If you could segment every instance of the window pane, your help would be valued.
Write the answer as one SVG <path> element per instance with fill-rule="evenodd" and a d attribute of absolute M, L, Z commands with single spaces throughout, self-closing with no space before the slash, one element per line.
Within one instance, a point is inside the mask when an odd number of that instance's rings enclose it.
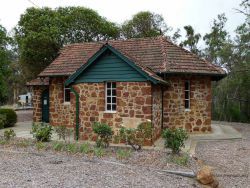
<path fill-rule="evenodd" d="M 112 82 L 112 88 L 116 88 L 116 83 L 114 82 Z"/>
<path fill-rule="evenodd" d="M 107 91 L 107 95 L 110 96 L 111 94 L 111 90 L 108 89 Z"/>
<path fill-rule="evenodd" d="M 185 91 L 185 99 L 189 99 L 189 91 Z"/>
<path fill-rule="evenodd" d="M 112 97 L 112 103 L 116 103 L 116 97 Z"/>
<path fill-rule="evenodd" d="M 110 111 L 111 109 L 111 104 L 107 104 L 107 110 Z"/>
<path fill-rule="evenodd" d="M 116 96 L 116 90 L 114 88 L 112 91 L 112 96 Z"/>
<path fill-rule="evenodd" d="M 111 83 L 109 82 L 107 82 L 107 88 L 111 88 Z"/>
<path fill-rule="evenodd" d="M 111 103 L 111 97 L 107 97 L 107 103 Z"/>
<path fill-rule="evenodd" d="M 64 93 L 65 91 L 64 98 L 65 96 L 64 101 L 66 102 L 70 102 L 70 88 L 65 88 Z"/>
<path fill-rule="evenodd" d="M 116 111 L 116 105 L 114 103 L 112 106 L 112 110 L 115 111 Z"/>
<path fill-rule="evenodd" d="M 189 81 L 185 81 L 185 90 L 189 90 Z"/>
<path fill-rule="evenodd" d="M 189 107 L 189 100 L 185 100 L 185 108 L 188 109 Z"/>

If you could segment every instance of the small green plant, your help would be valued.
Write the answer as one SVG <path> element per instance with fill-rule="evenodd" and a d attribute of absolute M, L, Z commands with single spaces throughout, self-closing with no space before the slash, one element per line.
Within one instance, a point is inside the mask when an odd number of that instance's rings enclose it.
<path fill-rule="evenodd" d="M 59 126 L 55 127 L 55 132 L 56 132 L 59 139 L 59 140 L 62 139 L 66 142 L 67 138 L 68 140 L 69 141 L 72 134 L 73 134 L 73 130 L 71 129 L 69 129 L 65 126 Z"/>
<path fill-rule="evenodd" d="M 104 156 L 105 154 L 105 152 L 103 148 L 99 147 L 95 147 L 93 150 L 95 156 L 99 157 L 100 158 Z"/>
<path fill-rule="evenodd" d="M 124 159 L 128 159 L 131 155 L 131 150 L 123 149 L 118 149 L 116 153 L 116 155 L 117 159 L 121 160 Z"/>
<path fill-rule="evenodd" d="M 27 148 L 30 144 L 31 144 L 29 140 L 23 139 L 21 140 L 20 140 L 15 144 L 19 147 Z"/>
<path fill-rule="evenodd" d="M 0 140 L 0 145 L 4 145 L 8 143 L 8 141 L 4 140 Z"/>
<path fill-rule="evenodd" d="M 81 143 L 79 150 L 80 148 L 80 152 L 86 154 L 90 152 L 91 150 L 90 144 L 87 142 L 82 144 Z"/>
<path fill-rule="evenodd" d="M 3 129 L 5 124 L 6 124 L 6 114 L 0 114 L 0 129 Z"/>
<path fill-rule="evenodd" d="M 55 151 L 62 151 L 64 147 L 64 143 L 60 142 L 53 142 L 52 147 Z"/>
<path fill-rule="evenodd" d="M 121 139 L 123 140 L 135 150 L 137 151 L 141 149 L 143 145 L 145 140 L 147 139 L 151 139 L 153 135 L 153 128 L 151 123 L 149 122 L 144 122 L 140 124 L 139 124 L 137 128 L 128 128 L 122 127 L 120 130 L 119 134 Z"/>
<path fill-rule="evenodd" d="M 50 141 L 51 139 L 53 128 L 48 124 L 41 122 L 43 123 L 33 123 L 32 127 L 31 134 L 33 134 L 33 137 L 36 138 L 37 141 L 46 142 Z"/>
<path fill-rule="evenodd" d="M 14 138 L 16 135 L 13 129 L 7 129 L 9 130 L 5 130 L 4 133 L 4 138 L 7 142 L 8 141 Z"/>
<path fill-rule="evenodd" d="M 37 150 L 43 150 L 46 146 L 46 144 L 42 142 L 39 141 L 38 143 L 37 141 L 35 145 Z"/>
<path fill-rule="evenodd" d="M 97 147 L 107 147 L 109 146 L 109 142 L 110 142 L 112 138 L 113 132 L 110 126 L 104 123 L 95 122 L 93 126 L 93 130 L 98 136 L 97 141 L 96 139 L 96 143 Z"/>
<path fill-rule="evenodd" d="M 17 117 L 16 112 L 12 109 L 0 109 L 0 115 L 2 115 L 6 117 L 4 123 L 4 128 L 11 127 L 13 127 L 17 121 Z"/>
<path fill-rule="evenodd" d="M 187 165 L 189 161 L 189 155 L 186 153 L 184 153 L 180 155 L 176 155 L 174 154 L 170 156 L 170 162 L 172 162 L 178 165 L 183 166 L 187 166 Z"/>
<path fill-rule="evenodd" d="M 73 143 L 68 143 L 70 144 L 67 144 L 65 148 L 67 152 L 74 153 L 76 153 L 78 151 L 78 147 L 77 144 Z"/>
<path fill-rule="evenodd" d="M 173 154 L 179 154 L 181 147 L 184 147 L 184 141 L 188 138 L 188 134 L 187 133 L 184 129 L 180 128 L 175 128 L 173 129 L 165 129 L 163 132 L 163 137 L 165 140 L 165 147 L 171 149 Z"/>

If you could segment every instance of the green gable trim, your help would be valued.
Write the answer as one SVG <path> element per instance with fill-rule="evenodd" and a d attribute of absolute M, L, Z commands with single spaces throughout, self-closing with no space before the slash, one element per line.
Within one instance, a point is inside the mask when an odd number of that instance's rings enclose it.
<path fill-rule="evenodd" d="M 83 65 L 73 74 L 66 80 L 65 85 L 69 85 L 73 83 L 92 82 L 115 81 L 149 81 L 155 84 L 160 83 L 160 81 L 152 77 L 147 74 L 121 53 L 111 46 L 107 44 L 106 44 L 95 54 Z M 112 70 L 112 74 L 109 74 L 107 71 L 103 70 L 102 72 L 101 68 L 105 68 L 106 70 L 110 68 Z M 104 56 L 106 51 L 107 52 L 110 51 L 112 55 L 108 57 Z M 91 72 L 87 71 L 83 74 L 82 74 L 88 67 L 90 71 Z M 109 63 L 112 58 L 114 62 Z M 96 73 L 94 78 L 92 74 Z M 101 61 L 101 67 L 99 62 L 97 61 Z M 93 68 L 97 67 L 98 69 L 96 70 Z M 98 62 L 94 65 L 93 62 Z M 116 63 L 118 64 L 114 66 L 115 62 Z M 123 72 L 123 73 L 121 77 L 121 72 Z M 92 65 L 91 67 L 89 66 Z"/>

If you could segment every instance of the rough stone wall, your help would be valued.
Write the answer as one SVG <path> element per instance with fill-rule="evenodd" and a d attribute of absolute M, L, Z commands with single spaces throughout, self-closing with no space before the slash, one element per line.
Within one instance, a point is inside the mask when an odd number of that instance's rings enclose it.
<path fill-rule="evenodd" d="M 152 105 L 153 111 L 153 115 L 152 122 L 154 126 L 155 130 L 155 137 L 154 139 L 158 138 L 161 134 L 162 120 L 162 93 L 161 86 L 157 85 L 153 85 L 152 88 L 152 93 L 153 107 Z"/>
<path fill-rule="evenodd" d="M 96 136 L 92 130 L 92 124 L 95 122 L 101 122 L 106 123 L 111 126 L 115 133 L 118 131 L 121 125 L 132 128 L 136 127 L 140 123 L 148 119 L 152 120 L 152 102 L 151 83 L 147 82 L 116 82 L 117 102 L 117 109 L 116 113 L 105 113 L 105 83 L 84 83 L 78 84 L 74 86 L 75 90 L 79 93 L 80 99 L 80 139 L 85 140 L 95 140 Z"/>
<path fill-rule="evenodd" d="M 49 91 L 50 99 L 50 104 L 49 109 L 50 107 L 50 124 L 54 126 L 59 126 L 74 127 L 74 123 L 75 115 L 74 116 L 75 107 L 74 102 L 75 100 L 73 95 L 71 95 L 71 103 L 64 103 L 64 82 L 66 78 L 51 78 L 50 81 Z"/>
<path fill-rule="evenodd" d="M 164 90 L 164 127 L 180 127 L 184 128 L 190 132 L 204 132 L 211 131 L 211 79 L 208 77 L 200 77 L 196 76 L 188 77 L 183 77 L 177 76 L 179 77 L 170 77 L 166 79 L 172 84 Z M 185 96 L 184 95 L 184 86 L 185 80 L 190 80 L 190 111 L 185 111 L 184 100 Z"/>
<path fill-rule="evenodd" d="M 42 93 L 46 87 L 44 86 L 34 86 L 33 89 L 33 122 L 40 122 L 41 120 L 42 115 L 41 102 L 41 97 Z"/>

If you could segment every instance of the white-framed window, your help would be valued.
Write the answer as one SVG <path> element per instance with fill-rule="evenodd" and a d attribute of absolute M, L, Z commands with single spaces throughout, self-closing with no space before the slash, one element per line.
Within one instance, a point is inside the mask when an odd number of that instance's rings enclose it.
<path fill-rule="evenodd" d="M 116 112 L 116 105 L 117 107 L 116 100 L 116 82 L 105 82 L 106 86 L 105 89 L 106 87 L 105 103 L 105 110 L 108 112 Z"/>
<path fill-rule="evenodd" d="M 185 86 L 184 90 L 185 96 L 185 101 L 183 102 L 185 102 L 184 106 L 185 104 L 185 108 L 186 110 L 190 109 L 190 81 L 188 80 L 185 81 L 185 85 L 184 88 Z"/>
<path fill-rule="evenodd" d="M 64 102 L 69 103 L 70 101 L 70 88 L 68 87 L 64 87 Z"/>

